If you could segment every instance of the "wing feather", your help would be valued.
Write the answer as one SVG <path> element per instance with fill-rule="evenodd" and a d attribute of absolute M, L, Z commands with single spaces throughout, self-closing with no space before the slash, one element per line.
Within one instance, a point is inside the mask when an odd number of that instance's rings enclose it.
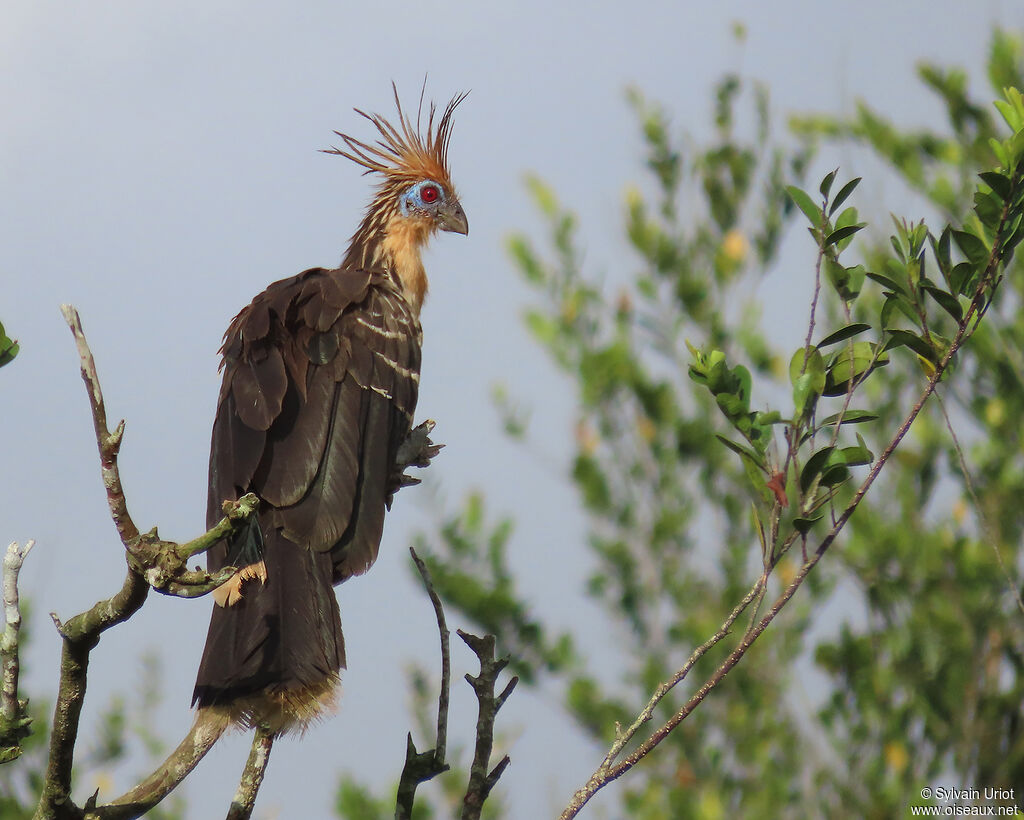
<path fill-rule="evenodd" d="M 249 486 L 263 452 L 266 435 L 266 431 L 254 429 L 239 423 L 233 397 L 229 392 L 219 406 L 214 425 L 211 449 L 207 527 L 212 527 L 222 518 L 222 501 L 238 499 Z"/>
<path fill-rule="evenodd" d="M 263 499 L 275 506 L 295 505 L 306 494 L 315 477 L 323 456 L 334 400 L 335 383 L 324 367 L 313 368 L 304 401 L 295 389 L 288 394 L 294 407 L 291 420 L 283 414 L 271 428 L 260 463 L 260 472 L 255 483 Z"/>
<path fill-rule="evenodd" d="M 329 550 L 344 532 L 351 514 L 359 474 L 357 426 L 361 415 L 365 391 L 347 380 L 334 385 L 329 427 L 325 448 L 313 481 L 301 499 L 293 505 L 274 510 L 274 520 L 289 540 L 317 551 Z"/>
<path fill-rule="evenodd" d="M 272 285 L 236 317 L 224 338 L 224 378 L 211 452 L 210 516 L 218 515 L 222 499 L 251 491 L 262 498 L 261 527 L 272 527 L 300 547 L 331 554 L 335 583 L 365 571 L 376 558 L 381 536 L 389 478 L 399 445 L 409 433 L 418 390 L 421 336 L 420 325 L 391 278 L 382 271 L 312 270 Z"/>

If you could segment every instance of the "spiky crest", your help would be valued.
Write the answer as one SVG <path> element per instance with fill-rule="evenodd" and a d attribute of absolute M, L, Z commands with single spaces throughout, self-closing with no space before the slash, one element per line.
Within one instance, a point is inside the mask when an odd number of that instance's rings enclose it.
<path fill-rule="evenodd" d="M 380 114 L 370 114 L 358 109 L 354 111 L 373 124 L 382 139 L 370 144 L 337 131 L 333 132 L 343 140 L 347 149 L 333 147 L 323 152 L 346 157 L 366 169 L 364 173 L 377 173 L 382 175 L 376 194 L 351 242 L 341 267 L 361 268 L 381 266 L 389 270 L 398 280 L 413 310 L 418 313 L 427 289 L 427 281 L 419 251 L 437 228 L 426 223 L 401 219 L 398 198 L 412 184 L 429 178 L 444 187 L 449 198 L 458 198 L 448 171 L 447 155 L 454 111 L 469 93 L 461 93 L 452 98 L 438 120 L 436 104 L 431 103 L 428 110 L 426 129 L 421 129 L 425 87 L 421 91 L 415 126 L 402 107 L 395 82 L 392 86 L 398 117 L 398 128 Z"/>
<path fill-rule="evenodd" d="M 454 111 L 466 96 L 467 92 L 459 94 L 448 103 L 435 129 L 436 105 L 432 102 L 429 107 L 426 133 L 422 134 L 421 127 L 425 87 L 421 92 L 415 127 L 402 108 L 396 85 L 392 83 L 394 98 L 398 115 L 399 129 L 380 114 L 370 114 L 360 109 L 354 109 L 358 114 L 371 122 L 382 137 L 372 145 L 337 131 L 333 132 L 344 141 L 349 150 L 332 147 L 324 152 L 346 157 L 366 169 L 365 173 L 381 173 L 384 177 L 383 186 L 392 181 L 403 185 L 427 178 L 432 179 L 450 188 L 451 184 L 447 161 L 447 153 Z"/>

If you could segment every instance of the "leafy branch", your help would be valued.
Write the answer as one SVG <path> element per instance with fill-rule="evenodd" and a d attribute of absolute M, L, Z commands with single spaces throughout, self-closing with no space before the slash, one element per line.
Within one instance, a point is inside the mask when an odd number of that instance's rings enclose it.
<path fill-rule="evenodd" d="M 590 779 L 577 791 L 560 817 L 564 820 L 575 816 L 596 792 L 631 769 L 663 741 L 728 674 L 796 592 L 839 535 L 953 363 L 956 354 L 977 329 L 995 295 L 1004 269 L 1024 235 L 1024 98 L 1012 87 L 996 105 L 1013 134 L 991 146 L 1001 166 L 982 175 L 968 223 L 959 231 L 947 226 L 936 240 L 923 225 L 898 224 L 892 243 L 894 254 L 882 275 L 840 265 L 838 255 L 860 227 L 851 208 L 843 212 L 833 226 L 828 219 L 856 186 L 856 179 L 843 187 L 829 206 L 834 171 L 821 183 L 822 207 L 797 188 L 789 192 L 809 221 L 818 246 L 817 264 L 836 271 L 830 279 L 838 295 L 847 303 L 857 298 L 865 276 L 883 285 L 885 300 L 880 314 L 881 340 L 858 350 L 854 342 L 825 361 L 819 348 L 857 336 L 872 325 L 849 325 L 812 347 L 808 344 L 794 356 L 794 414 L 787 424 L 786 470 L 780 475 L 772 470 L 768 454 L 769 428 L 780 421 L 778 413 L 749 411 L 751 377 L 744 367 L 729 368 L 721 351 L 693 351 L 692 377 L 710 390 L 729 422 L 746 439 L 747 445 L 724 441 L 751 468 L 769 476 L 770 498 L 759 488 L 760 503 L 770 505 L 771 543 L 761 542 L 767 556 L 764 573 L 719 629 L 670 680 L 660 686 L 649 704 L 626 730 L 618 729 L 611 749 Z M 880 362 L 882 353 L 902 347 L 912 350 L 927 376 L 926 384 L 878 458 L 874 460 L 859 434 L 857 446 L 837 449 L 833 443 L 812 453 L 794 476 L 800 447 L 813 448 L 816 402 L 823 396 L 845 395 L 842 411 L 819 426 L 834 425 L 835 435 L 845 420 L 850 397 Z M 726 637 L 736 619 L 759 595 L 776 560 L 798 536 L 805 539 L 818 519 L 796 517 L 782 527 L 791 484 L 797 510 L 804 516 L 835 500 L 837 488 L 849 479 L 849 467 L 871 463 L 868 474 L 838 515 L 833 515 L 832 525 L 765 614 L 751 626 L 715 670 L 682 707 L 619 762 L 615 762 L 653 712 L 653 708 L 665 693 L 682 681 L 702 654 Z M 933 302 L 956 323 L 953 335 L 947 340 L 929 328 Z M 926 240 L 948 291 L 926 277 Z M 951 241 L 955 241 L 964 259 L 953 264 Z M 897 316 L 909 321 L 913 329 L 894 326 Z M 813 335 L 815 312 L 812 307 L 808 339 Z M 856 422 L 871 420 L 857 412 Z"/>

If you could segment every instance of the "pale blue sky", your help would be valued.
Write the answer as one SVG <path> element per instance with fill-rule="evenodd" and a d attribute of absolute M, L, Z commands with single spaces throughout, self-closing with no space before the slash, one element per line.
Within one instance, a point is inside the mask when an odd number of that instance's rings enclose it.
<path fill-rule="evenodd" d="M 502 241 L 511 231 L 539 229 L 521 182 L 526 171 L 541 175 L 579 215 L 588 270 L 611 275 L 635 266 L 619 236 L 625 187 L 642 182 L 638 131 L 622 91 L 634 84 L 673 111 L 673 126 L 700 135 L 708 130 L 711 82 L 731 69 L 769 84 L 775 114 L 814 109 L 849 112 L 859 96 L 903 122 L 925 124 L 940 111 L 913 78 L 913 62 L 922 57 L 979 69 L 993 20 L 1020 27 L 1024 16 L 1015 2 L 860 2 L 695 3 L 675 2 L 361 3 L 177 2 L 6 0 L 0 37 L 0 282 L 0 318 L 24 346 L 18 361 L 0 373 L 4 428 L 0 539 L 39 541 L 21 577 L 36 610 L 70 616 L 117 589 L 124 565 L 104 502 L 90 420 L 72 342 L 57 309 L 61 301 L 77 304 L 96 355 L 112 419 L 127 418 L 121 469 L 136 523 L 178 540 L 196 535 L 203 523 L 209 431 L 218 384 L 215 352 L 230 316 L 268 283 L 314 265 L 336 265 L 367 201 L 370 183 L 346 160 L 316 152 L 331 143 L 333 129 L 369 136 L 353 106 L 389 113 L 391 80 L 410 101 L 428 72 L 428 94 L 442 102 L 460 90 L 473 90 L 456 117 L 450 164 L 472 227 L 468 239 L 443 234 L 428 254 L 431 291 L 423 316 L 426 340 L 419 416 L 438 419 L 437 438 L 449 445 L 430 473 L 452 502 L 471 486 L 485 489 L 496 512 L 521 512 L 513 563 L 539 613 L 584 631 L 583 644 L 598 653 L 605 638 L 590 627 L 593 612 L 582 599 L 581 517 L 564 477 L 571 433 L 571 394 L 519 327 L 530 297 L 506 259 Z M 327 817 L 337 771 L 383 785 L 400 769 L 406 727 L 404 665 L 413 657 L 436 668 L 436 635 L 429 603 L 408 578 L 409 533 L 431 522 L 432 494 L 423 488 L 402 493 L 389 520 L 380 559 L 371 573 L 338 589 L 350 658 L 340 715 L 302 740 L 277 745 L 256 814 L 260 817 Z M 166 672 L 159 726 L 175 742 L 189 721 L 188 702 L 208 620 L 208 604 L 153 597 L 139 616 L 105 636 L 95 653 L 85 733 L 111 691 L 132 689 L 142 651 L 159 648 Z M 601 752 L 579 739 L 548 699 L 522 689 L 501 713 L 513 762 L 501 781 L 516 818 L 552 817 L 598 762 Z M 235 737 L 213 752 L 186 786 L 196 818 L 223 815 L 245 758 L 247 741 Z M 531 453 L 505 444 L 487 395 L 499 378 L 532 407 L 537 444 Z M 783 261 L 760 291 L 770 310 L 805 303 L 807 250 L 793 231 Z M 28 661 L 27 694 L 53 697 L 59 648 L 55 634 L 40 617 Z M 861 189 L 885 211 L 917 207 L 905 191 L 868 179 Z M 454 740 L 469 743 L 470 690 L 456 678 Z M 729 36 L 733 19 L 747 24 L 745 45 Z M 818 167 L 858 161 L 856 155 L 831 154 Z M 471 656 L 459 649 L 457 672 L 468 671 Z M 587 810 L 602 817 L 600 797 Z M 79 800 L 95 785 L 80 783 Z"/>

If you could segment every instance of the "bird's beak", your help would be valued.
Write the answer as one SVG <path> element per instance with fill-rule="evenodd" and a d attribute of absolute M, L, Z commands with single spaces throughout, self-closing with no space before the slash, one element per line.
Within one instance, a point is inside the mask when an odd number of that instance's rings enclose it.
<path fill-rule="evenodd" d="M 438 223 L 441 230 L 445 231 L 458 233 L 464 235 L 468 235 L 468 220 L 464 211 L 460 203 L 456 200 L 452 200 L 441 207 L 438 211 Z"/>

